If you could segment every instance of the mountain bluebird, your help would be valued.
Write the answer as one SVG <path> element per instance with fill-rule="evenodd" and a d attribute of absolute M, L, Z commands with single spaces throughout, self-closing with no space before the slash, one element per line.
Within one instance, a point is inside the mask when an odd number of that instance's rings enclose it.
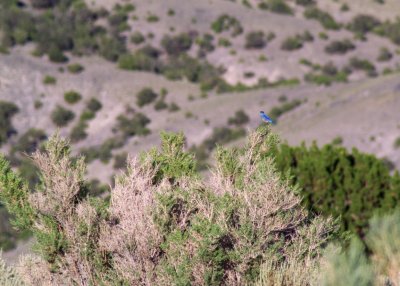
<path fill-rule="evenodd" d="M 264 111 L 260 111 L 260 113 L 259 113 L 262 120 L 267 123 L 271 123 L 272 125 L 273 121 L 269 116 L 264 113 Z"/>

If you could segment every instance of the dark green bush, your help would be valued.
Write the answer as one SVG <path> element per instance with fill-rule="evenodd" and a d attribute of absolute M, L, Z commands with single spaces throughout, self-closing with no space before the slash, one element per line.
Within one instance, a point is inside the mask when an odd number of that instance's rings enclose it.
<path fill-rule="evenodd" d="M 162 63 L 158 60 L 159 52 L 158 50 L 151 47 L 151 46 L 147 46 L 137 51 L 132 54 L 124 54 L 119 57 L 118 64 L 121 69 L 132 70 L 150 71 L 154 72 L 159 73 L 162 66 Z"/>
<path fill-rule="evenodd" d="M 278 118 L 285 113 L 290 111 L 294 109 L 302 104 L 302 101 L 297 99 L 294 100 L 289 102 L 286 102 L 282 104 L 283 105 L 277 107 L 273 107 L 269 113 L 270 117 L 275 121 L 277 121 Z"/>
<path fill-rule="evenodd" d="M 235 37 L 239 35 L 243 32 L 243 28 L 240 22 L 235 18 L 226 14 L 223 14 L 218 17 L 211 25 L 212 30 L 216 33 L 221 33 L 225 31 L 231 31 L 231 37 Z"/>
<path fill-rule="evenodd" d="M 125 170 L 127 166 L 127 161 L 128 153 L 126 152 L 121 152 L 123 153 L 116 154 L 114 157 L 114 161 L 113 168 L 119 170 Z"/>
<path fill-rule="evenodd" d="M 276 162 L 278 169 L 284 173 L 290 170 L 292 183 L 297 183 L 301 187 L 305 205 L 314 213 L 320 213 L 327 216 L 341 217 L 341 227 L 343 231 L 349 230 L 362 236 L 368 227 L 368 221 L 375 212 L 384 213 L 394 209 L 398 205 L 400 198 L 400 176 L 396 173 L 392 178 L 388 168 L 384 163 L 373 156 L 361 153 L 354 148 L 350 154 L 346 149 L 329 145 L 319 148 L 314 144 L 309 148 L 304 145 L 297 147 L 291 147 L 284 144 L 279 149 L 276 155 Z"/>
<path fill-rule="evenodd" d="M 375 67 L 371 62 L 366 59 L 361 59 L 357 57 L 353 57 L 350 59 L 349 66 L 352 69 L 359 70 L 363 70 L 367 72 L 371 72 L 375 71 Z"/>
<path fill-rule="evenodd" d="M 373 16 L 369 15 L 365 15 L 361 14 L 354 17 L 349 25 L 349 29 L 354 32 L 361 35 L 364 35 L 369 32 L 374 30 L 377 27 L 381 25 L 381 23 L 378 19 Z"/>
<path fill-rule="evenodd" d="M 75 114 L 70 110 L 66 109 L 63 107 L 59 105 L 52 111 L 51 116 L 51 118 L 54 124 L 59 127 L 63 127 L 67 126 L 70 122 L 71 121 L 75 118 Z"/>
<path fill-rule="evenodd" d="M 154 92 L 151 88 L 144 88 L 137 93 L 136 98 L 136 102 L 139 107 L 142 107 L 151 103 L 154 101 L 155 101 L 158 96 L 158 94 Z"/>
<path fill-rule="evenodd" d="M 137 31 L 133 33 L 130 38 L 131 42 L 137 45 L 138 45 L 144 42 L 145 40 L 145 38 L 143 34 L 138 31 Z"/>
<path fill-rule="evenodd" d="M 289 5 L 288 5 L 283 1 L 285 0 L 269 0 L 268 3 L 268 7 L 271 12 L 282 14 L 289 14 L 289 15 L 293 14 L 293 12 Z"/>
<path fill-rule="evenodd" d="M 316 7 L 313 6 L 308 8 L 304 11 L 304 16 L 308 19 L 313 19 L 319 21 L 324 28 L 332 30 L 336 30 L 340 29 L 340 25 L 336 22 L 332 16 L 326 12 L 323 11 Z"/>
<path fill-rule="evenodd" d="M 43 9 L 52 7 L 58 2 L 55 0 L 30 0 L 30 2 L 33 8 Z"/>
<path fill-rule="evenodd" d="M 260 49 L 265 47 L 266 46 L 266 42 L 265 35 L 263 31 L 253 31 L 246 34 L 246 39 L 245 48 L 248 49 Z"/>
<path fill-rule="evenodd" d="M 115 128 L 113 129 L 121 133 L 125 139 L 136 135 L 141 136 L 142 136 L 146 135 L 150 133 L 150 131 L 146 126 L 151 122 L 149 118 L 143 114 L 141 113 L 136 113 L 129 117 L 124 116 L 126 115 L 121 115 L 117 117 L 117 124 Z"/>
<path fill-rule="evenodd" d="M 5 143 L 7 142 L 8 138 L 12 135 L 16 133 L 16 131 L 12 125 L 11 120 L 13 116 L 17 113 L 18 113 L 19 109 L 14 103 L 9 102 L 0 100 L 0 146 Z"/>
<path fill-rule="evenodd" d="M 388 20 L 374 30 L 380 35 L 388 38 L 394 43 L 397 45 L 400 45 L 400 18 L 398 18 L 392 22 Z"/>
<path fill-rule="evenodd" d="M 303 6 L 310 6 L 316 4 L 315 0 L 296 0 L 296 4 Z"/>
<path fill-rule="evenodd" d="M 169 55 L 176 56 L 182 53 L 187 52 L 191 48 L 193 41 L 190 35 L 186 33 L 184 33 L 174 36 L 170 36 L 168 35 L 164 36 L 161 42 L 161 44 L 164 49 Z"/>
<path fill-rule="evenodd" d="M 302 39 L 298 36 L 292 36 L 294 37 L 289 37 L 284 40 L 281 45 L 281 49 L 287 51 L 291 51 L 295 50 L 300 49 L 303 47 L 303 43 Z"/>
<path fill-rule="evenodd" d="M 30 155 L 39 149 L 39 148 L 44 141 L 47 140 L 47 136 L 44 130 L 34 128 L 30 128 L 29 130 L 24 133 L 12 147 L 11 150 L 11 154 L 16 155 L 20 155 L 25 154 Z"/>
<path fill-rule="evenodd" d="M 172 102 L 168 107 L 168 111 L 171 112 L 175 112 L 180 110 L 180 107 L 174 102 Z"/>
<path fill-rule="evenodd" d="M 55 77 L 47 75 L 46 75 L 44 79 L 43 78 L 43 83 L 47 85 L 52 85 L 56 84 L 57 81 Z"/>
<path fill-rule="evenodd" d="M 95 98 L 90 98 L 86 105 L 87 109 L 93 112 L 97 112 L 97 111 L 101 110 L 102 106 L 101 102 Z"/>
<path fill-rule="evenodd" d="M 71 142 L 75 143 L 82 140 L 86 139 L 87 135 L 86 131 L 87 125 L 86 121 L 82 120 L 82 118 L 81 116 L 81 120 L 78 121 L 77 125 L 72 128 L 70 135 Z"/>
<path fill-rule="evenodd" d="M 230 125 L 234 125 L 239 126 L 248 123 L 250 118 L 249 117 L 243 110 L 239 110 L 235 112 L 234 116 L 229 118 L 228 120 L 228 124 Z"/>
<path fill-rule="evenodd" d="M 218 127 L 213 129 L 213 132 L 210 138 L 206 139 L 202 144 L 208 151 L 212 151 L 218 145 L 222 145 L 236 140 L 246 135 L 246 133 L 245 129 L 241 128 L 234 128 L 234 129 L 226 127 Z"/>
<path fill-rule="evenodd" d="M 75 91 L 69 91 L 64 94 L 64 99 L 67 103 L 72 104 L 74 104 L 80 101 L 82 98 L 81 94 Z"/>
<path fill-rule="evenodd" d="M 339 40 L 333 41 L 326 46 L 324 51 L 330 54 L 344 54 L 350 51 L 355 50 L 356 47 L 355 46 L 349 39 L 345 39 L 343 40 Z"/>
<path fill-rule="evenodd" d="M 380 50 L 379 54 L 377 58 L 378 61 L 390 61 L 393 57 L 393 55 L 387 48 L 383 47 Z"/>
<path fill-rule="evenodd" d="M 73 63 L 75 64 L 69 64 L 67 68 L 70 73 L 77 74 L 82 72 L 83 70 L 84 72 L 84 68 L 81 64 L 77 63 Z"/>

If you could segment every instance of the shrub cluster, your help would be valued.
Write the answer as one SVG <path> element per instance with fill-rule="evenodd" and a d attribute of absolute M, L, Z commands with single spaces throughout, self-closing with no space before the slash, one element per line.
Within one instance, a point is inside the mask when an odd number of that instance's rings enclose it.
<path fill-rule="evenodd" d="M 88 126 L 88 121 L 94 118 L 95 118 L 96 114 L 102 107 L 102 105 L 100 101 L 95 98 L 92 98 L 87 101 L 86 106 L 81 115 L 78 122 L 77 123 L 72 129 L 70 134 L 70 138 L 73 143 L 77 142 L 86 138 L 87 134 L 86 130 Z"/>
<path fill-rule="evenodd" d="M 302 34 L 298 34 L 294 36 L 286 38 L 283 42 L 282 41 L 281 48 L 282 50 L 291 51 L 302 48 L 304 43 L 306 42 L 310 42 L 314 41 L 314 37 L 312 35 L 309 31 L 306 31 Z"/>
<path fill-rule="evenodd" d="M 304 12 L 304 16 L 308 19 L 313 19 L 319 21 L 324 28 L 327 29 L 332 30 L 336 30 L 340 29 L 340 25 L 336 22 L 332 16 L 326 12 L 321 10 L 314 6 L 312 6 L 307 8 Z"/>
<path fill-rule="evenodd" d="M 217 165 L 210 180 L 203 182 L 195 171 L 196 164 L 192 155 L 183 151 L 185 139 L 181 135 L 163 134 L 161 150 L 154 149 L 142 155 L 142 160 L 130 160 L 127 172 L 117 178 L 109 202 L 88 195 L 88 185 L 84 180 L 85 165 L 82 159 L 71 159 L 69 145 L 55 136 L 46 146 L 46 153 L 36 153 L 34 158 L 42 173 L 43 181 L 41 188 L 35 192 L 29 193 L 23 181 L 13 172 L 4 159 L 0 159 L 0 197 L 15 216 L 15 225 L 21 229 L 33 230 L 39 255 L 24 257 L 17 269 L 27 283 L 34 281 L 37 285 L 56 284 L 78 284 L 83 281 L 95 285 L 126 284 L 133 285 L 145 283 L 151 285 L 191 284 L 200 285 L 236 285 L 253 284 L 258 281 L 263 264 L 267 263 L 277 270 L 285 271 L 287 263 L 312 264 L 320 256 L 322 247 L 331 240 L 336 227 L 332 220 L 310 217 L 301 205 L 297 190 L 286 183 L 275 170 L 273 160 L 268 156 L 276 143 L 275 137 L 270 135 L 267 129 L 260 129 L 257 133 L 252 134 L 244 151 L 219 148 L 216 155 Z M 288 279 L 295 281 L 297 277 L 291 277 L 286 273 Z"/>
<path fill-rule="evenodd" d="M 65 108 L 59 105 L 58 104 L 54 110 L 53 110 L 51 114 L 51 118 L 54 124 L 59 127 L 64 127 L 68 125 L 75 117 L 75 115 L 72 111 Z"/>
<path fill-rule="evenodd" d="M 330 54 L 344 54 L 350 51 L 355 50 L 356 47 L 355 46 L 349 39 L 345 39 L 343 40 L 339 40 L 333 41 L 326 46 L 324 51 Z"/>
<path fill-rule="evenodd" d="M 153 102 L 157 99 L 158 95 L 158 94 L 154 92 L 151 88 L 143 88 L 143 89 L 139 91 L 136 95 L 136 102 L 139 107 L 142 107 L 149 104 Z"/>
<path fill-rule="evenodd" d="M 223 14 L 218 17 L 211 25 L 211 29 L 216 33 L 221 33 L 225 31 L 231 31 L 231 37 L 235 37 L 243 33 L 243 28 L 240 22 L 235 18 L 226 14 Z"/>
<path fill-rule="evenodd" d="M 267 42 L 266 41 L 265 35 L 263 31 L 252 31 L 246 34 L 246 39 L 245 48 L 248 49 L 260 49 L 264 48 Z"/>
<path fill-rule="evenodd" d="M 296 108 L 302 104 L 302 101 L 297 99 L 296 99 L 289 102 L 285 102 L 280 105 L 281 106 L 274 107 L 270 110 L 269 114 L 272 119 L 276 122 L 280 116 L 287 112 L 288 112 Z"/>
<path fill-rule="evenodd" d="M 19 109 L 14 103 L 0 100 L 0 146 L 3 144 L 7 142 L 8 138 L 12 135 L 16 133 L 16 131 L 12 125 L 11 121 L 13 116 L 17 113 L 18 113 Z"/>
<path fill-rule="evenodd" d="M 275 156 L 278 169 L 285 173 L 290 170 L 292 183 L 297 183 L 301 188 L 305 206 L 312 212 L 335 217 L 341 217 L 341 228 L 343 232 L 349 230 L 361 236 L 365 235 L 368 225 L 368 220 L 376 213 L 387 213 L 398 205 L 400 198 L 400 177 L 398 173 L 392 176 L 386 164 L 372 155 L 364 154 L 354 149 L 350 153 L 345 148 L 328 145 L 320 148 L 315 144 L 308 148 L 304 144 L 298 147 L 292 147 L 282 144 Z"/>
<path fill-rule="evenodd" d="M 173 56 L 177 56 L 182 53 L 187 52 L 191 48 L 193 41 L 192 37 L 187 33 L 183 33 L 175 36 L 170 36 L 168 35 L 164 36 L 161 42 L 161 44 L 164 49 L 169 55 Z"/>

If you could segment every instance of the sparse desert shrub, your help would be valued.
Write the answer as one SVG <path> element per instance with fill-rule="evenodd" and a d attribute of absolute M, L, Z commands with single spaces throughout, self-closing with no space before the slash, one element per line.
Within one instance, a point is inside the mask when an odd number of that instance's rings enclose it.
<path fill-rule="evenodd" d="M 228 124 L 230 125 L 234 125 L 239 126 L 248 123 L 250 118 L 248 116 L 243 110 L 237 110 L 234 116 L 229 118 L 228 120 Z"/>
<path fill-rule="evenodd" d="M 191 48 L 193 41 L 189 34 L 185 33 L 184 33 L 174 36 L 170 36 L 168 35 L 164 36 L 161 42 L 161 44 L 165 51 L 170 55 L 176 56 L 184 52 L 187 52 Z"/>
<path fill-rule="evenodd" d="M 273 107 L 269 113 L 270 117 L 275 121 L 277 121 L 278 118 L 285 113 L 290 111 L 294 109 L 302 104 L 302 101 L 297 99 L 294 100 L 289 102 L 286 102 L 281 105 L 277 107 Z"/>
<path fill-rule="evenodd" d="M 209 151 L 210 151 L 214 150 L 217 146 L 218 145 L 222 145 L 236 140 L 246 135 L 246 133 L 245 129 L 241 128 L 218 127 L 213 129 L 213 132 L 211 136 L 202 143 L 203 146 Z"/>
<path fill-rule="evenodd" d="M 93 112 L 97 112 L 102 109 L 102 104 L 98 99 L 94 98 L 90 98 L 88 102 L 86 104 L 87 109 Z"/>
<path fill-rule="evenodd" d="M 345 39 L 343 40 L 339 40 L 333 41 L 326 46 L 324 51 L 330 54 L 344 54 L 350 51 L 355 50 L 356 47 L 355 46 L 349 39 Z"/>
<path fill-rule="evenodd" d="M 266 43 L 265 35 L 263 31 L 253 31 L 246 34 L 246 39 L 245 48 L 248 49 L 261 49 L 265 47 Z"/>
<path fill-rule="evenodd" d="M 123 153 L 116 154 L 114 157 L 114 161 L 113 168 L 119 170 L 125 170 L 127 166 L 127 161 L 128 153 L 126 152 L 121 152 Z"/>
<path fill-rule="evenodd" d="M 400 45 L 400 20 L 398 17 L 396 20 L 392 21 L 387 21 L 385 22 L 375 29 L 375 32 L 380 35 L 388 38 L 394 43 L 397 45 Z"/>
<path fill-rule="evenodd" d="M 394 142 L 394 148 L 398 149 L 399 147 L 400 149 L 400 137 L 397 137 L 395 141 Z"/>
<path fill-rule="evenodd" d="M 151 88 L 143 88 L 143 89 L 139 91 L 136 95 L 136 102 L 139 107 L 142 107 L 151 103 L 158 97 L 158 94 L 154 92 Z"/>
<path fill-rule="evenodd" d="M 42 9 L 53 7 L 56 3 L 58 1 L 54 0 L 30 0 L 30 2 L 33 8 Z"/>
<path fill-rule="evenodd" d="M 82 140 L 86 139 L 87 135 L 88 135 L 86 132 L 87 125 L 86 121 L 81 119 L 81 120 L 78 121 L 77 125 L 72 128 L 70 135 L 71 142 L 75 143 Z"/>
<path fill-rule="evenodd" d="M 15 216 L 15 224 L 21 229 L 32 229 L 37 242 L 38 256 L 24 258 L 18 268 L 25 281 L 35 281 L 36 285 L 57 284 L 79 284 L 83 280 L 92 285 L 123 283 L 131 285 L 144 283 L 154 285 L 187 284 L 237 285 L 254 284 L 259 278 L 260 268 L 263 263 L 271 263 L 278 268 L 285 265 L 290 261 L 296 261 L 300 264 L 318 259 L 324 245 L 331 241 L 336 228 L 335 223 L 331 219 L 313 218 L 301 205 L 297 189 L 280 178 L 269 155 L 276 144 L 276 138 L 264 126 L 251 135 L 248 143 L 242 151 L 219 148 L 216 155 L 216 165 L 209 181 L 202 181 L 196 172 L 196 164 L 192 155 L 183 151 L 185 139 L 182 135 L 163 133 L 161 150 L 154 149 L 144 154 L 141 160 L 129 160 L 127 172 L 117 177 L 109 202 L 87 195 L 87 184 L 84 180 L 85 165 L 82 159 L 71 159 L 69 145 L 55 136 L 46 145 L 46 153 L 35 153 L 34 159 L 41 171 L 43 180 L 40 191 L 29 193 L 25 183 L 9 167 L 2 157 L 0 161 L 0 197 Z"/>
<path fill-rule="evenodd" d="M 137 45 L 138 45 L 144 42 L 145 40 L 145 38 L 143 34 L 138 31 L 137 31 L 133 33 L 130 38 L 131 42 Z"/>
<path fill-rule="evenodd" d="M 296 4 L 303 6 L 310 6 L 316 4 L 315 1 L 316 0 L 296 0 Z"/>
<path fill-rule="evenodd" d="M 33 153 L 38 150 L 42 143 L 46 140 L 47 140 L 47 136 L 44 130 L 40 129 L 33 128 L 29 128 L 23 135 L 22 134 L 16 143 L 12 146 L 11 150 L 11 154 L 19 153 L 21 155 L 25 154 L 29 155 Z"/>
<path fill-rule="evenodd" d="M 357 57 L 352 57 L 349 62 L 349 68 L 352 69 L 359 70 L 363 70 L 368 73 L 372 73 L 376 71 L 375 67 L 371 62 L 366 59 L 361 59 Z"/>
<path fill-rule="evenodd" d="M 382 47 L 379 52 L 379 54 L 377 58 L 378 61 L 390 61 L 392 59 L 393 55 L 387 48 L 383 47 Z"/>
<path fill-rule="evenodd" d="M 118 65 L 121 69 L 132 70 L 150 71 L 158 73 L 161 67 L 161 62 L 158 60 L 159 52 L 158 50 L 150 46 L 146 46 L 141 49 L 137 51 L 132 54 L 124 54 L 119 57 L 118 61 Z"/>
<path fill-rule="evenodd" d="M 126 48 L 125 43 L 123 38 L 118 36 L 102 36 L 99 42 L 99 54 L 104 58 L 110 61 L 114 62 L 118 60 L 120 56 L 125 54 L 126 52 Z"/>
<path fill-rule="evenodd" d="M 64 94 L 64 99 L 67 103 L 72 104 L 74 104 L 80 101 L 82 98 L 81 94 L 75 91 L 69 91 Z"/>
<path fill-rule="evenodd" d="M 0 146 L 5 143 L 7 142 L 8 138 L 12 135 L 16 133 L 16 131 L 12 125 L 11 121 L 13 116 L 18 113 L 19 109 L 18 106 L 13 103 L 5 101 L 0 100 Z"/>
<path fill-rule="evenodd" d="M 150 131 L 146 126 L 151 122 L 150 119 L 143 114 L 141 113 L 136 113 L 129 117 L 124 116 L 126 115 L 121 115 L 117 117 L 117 124 L 115 128 L 116 132 L 121 132 L 124 138 L 126 138 L 137 135 L 142 136 L 146 135 L 150 133 Z"/>
<path fill-rule="evenodd" d="M 164 98 L 160 98 L 160 99 L 156 101 L 154 106 L 155 110 L 163 110 L 168 108 L 168 104 L 166 103 Z"/>
<path fill-rule="evenodd" d="M 147 19 L 146 17 L 147 22 L 152 23 L 158 22 L 159 21 L 159 17 L 157 15 L 153 14 L 149 13 L 151 14 L 148 14 Z"/>
<path fill-rule="evenodd" d="M 285 1 L 281 0 L 268 0 L 267 4 L 270 11 L 275 13 L 282 14 L 286 14 L 290 15 L 294 13 L 293 12 L 289 5 L 286 4 Z"/>
<path fill-rule="evenodd" d="M 53 85 L 56 84 L 57 81 L 55 77 L 47 75 L 46 75 L 44 79 L 43 80 L 43 84 L 49 85 Z"/>
<path fill-rule="evenodd" d="M 332 16 L 326 12 L 319 9 L 319 8 L 312 6 L 313 7 L 308 7 L 304 12 L 304 14 L 305 18 L 310 19 L 318 20 L 325 29 L 336 30 L 340 29 L 340 25 L 336 22 Z"/>
<path fill-rule="evenodd" d="M 24 286 L 25 284 L 18 274 L 18 272 L 12 267 L 6 264 L 4 260 L 2 258 L 2 254 L 0 251 L 0 285 L 7 286 Z"/>
<path fill-rule="evenodd" d="M 69 72 L 74 74 L 78 74 L 84 71 L 84 67 L 80 64 L 79 63 L 75 63 L 73 64 L 69 64 L 67 68 Z"/>
<path fill-rule="evenodd" d="M 176 112 L 180 110 L 180 107 L 174 102 L 172 102 L 168 107 L 168 111 L 171 112 Z"/>
<path fill-rule="evenodd" d="M 64 127 L 68 125 L 75 117 L 75 115 L 72 111 L 65 108 L 59 105 L 58 104 L 54 110 L 53 110 L 51 114 L 51 118 L 54 124 L 59 127 Z"/>
<path fill-rule="evenodd" d="M 376 18 L 374 16 L 361 14 L 354 17 L 349 25 L 349 29 L 354 32 L 361 35 L 364 35 L 369 32 L 374 30 L 377 27 L 381 25 L 381 22 Z"/>
<path fill-rule="evenodd" d="M 240 22 L 235 18 L 226 14 L 223 14 L 218 17 L 211 25 L 211 29 L 216 33 L 221 33 L 225 31 L 231 31 L 231 37 L 235 37 L 243 33 L 243 28 Z"/>
<path fill-rule="evenodd" d="M 281 45 L 281 49 L 287 51 L 291 51 L 295 50 L 300 49 L 303 47 L 303 43 L 300 37 L 296 36 L 292 36 L 294 37 L 289 37 L 284 40 Z"/>

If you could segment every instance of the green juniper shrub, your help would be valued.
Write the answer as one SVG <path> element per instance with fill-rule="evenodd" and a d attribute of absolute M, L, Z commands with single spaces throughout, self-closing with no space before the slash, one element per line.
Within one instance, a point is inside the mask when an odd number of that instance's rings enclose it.
<path fill-rule="evenodd" d="M 19 110 L 18 106 L 11 102 L 0 100 L 0 146 L 5 143 L 6 143 L 8 139 L 11 135 L 16 134 L 16 131 L 12 125 L 11 121 L 13 116 L 17 114 Z"/>
<path fill-rule="evenodd" d="M 92 111 L 88 109 L 85 109 L 81 114 L 79 120 L 82 121 L 86 121 L 94 119 L 96 115 L 95 112 Z"/>
<path fill-rule="evenodd" d="M 88 134 L 86 132 L 87 127 L 88 127 L 86 122 L 84 119 L 83 121 L 81 116 L 81 121 L 80 119 L 77 124 L 72 129 L 70 135 L 71 142 L 75 143 L 82 140 L 86 139 Z"/>
<path fill-rule="evenodd" d="M 288 6 L 284 0 L 268 0 L 267 4 L 270 11 L 275 13 L 282 14 L 286 14 L 290 15 L 294 13 L 293 12 L 289 5 Z"/>
<path fill-rule="evenodd" d="M 162 38 L 161 44 L 164 49 L 169 55 L 176 56 L 182 53 L 187 52 L 191 48 L 193 41 L 191 37 L 188 33 L 182 33 L 180 34 L 175 36 L 171 36 L 167 35 Z"/>
<path fill-rule="evenodd" d="M 298 5 L 304 6 L 308 6 L 315 5 L 316 4 L 315 0 L 296 0 L 295 4 L 296 3 Z"/>
<path fill-rule="evenodd" d="M 13 145 L 10 151 L 10 155 L 11 154 L 14 156 L 19 156 L 25 154 L 29 155 L 33 153 L 38 150 L 42 143 L 47 140 L 47 136 L 44 130 L 40 129 L 33 128 L 29 128 L 25 133 L 21 135 L 17 142 Z"/>
<path fill-rule="evenodd" d="M 374 30 L 377 34 L 388 38 L 394 43 L 397 45 L 400 45 L 400 19 L 396 17 L 396 20 L 390 21 L 386 21 L 376 28 Z"/>
<path fill-rule="evenodd" d="M 291 51 L 295 50 L 300 49 L 303 47 L 303 43 L 302 39 L 298 36 L 297 35 L 295 36 L 286 38 L 282 43 L 281 45 L 281 49 L 287 51 Z"/>
<path fill-rule="evenodd" d="M 362 153 L 355 149 L 350 152 L 344 148 L 331 145 L 326 145 L 320 149 L 315 143 L 308 149 L 304 144 L 298 147 L 291 147 L 285 144 L 280 146 L 275 158 L 278 169 L 285 173 L 290 169 L 292 183 L 297 183 L 301 188 L 305 206 L 313 212 L 335 217 L 341 216 L 341 229 L 345 231 L 349 230 L 362 236 L 368 227 L 368 220 L 375 212 L 384 213 L 394 209 L 400 200 L 400 177 L 398 173 L 391 176 L 389 170 L 384 162 L 371 155 Z"/>
<path fill-rule="evenodd" d="M 377 58 L 377 60 L 382 62 L 385 61 L 389 61 L 393 58 L 393 54 L 385 47 L 382 47 L 379 52 L 379 54 Z"/>
<path fill-rule="evenodd" d="M 160 99 L 155 102 L 154 106 L 155 110 L 160 111 L 158 110 L 163 110 L 168 108 L 168 104 L 165 101 L 165 97 L 161 97 Z"/>
<path fill-rule="evenodd" d="M 149 45 L 148 45 L 136 51 L 132 54 L 123 54 L 119 57 L 118 61 L 118 65 L 121 69 L 132 70 L 149 71 L 159 73 L 162 66 L 162 64 L 159 59 L 160 51 L 157 49 Z"/>
<path fill-rule="evenodd" d="M 151 14 L 148 14 L 146 20 L 148 21 L 146 22 L 153 23 L 157 22 L 159 21 L 159 17 L 157 15 L 153 14 L 149 13 Z"/>
<path fill-rule="evenodd" d="M 337 40 L 333 41 L 326 46 L 324 51 L 330 54 L 344 54 L 350 51 L 355 50 L 356 46 L 348 39 L 343 39 L 345 40 Z"/>
<path fill-rule="evenodd" d="M 49 85 L 53 85 L 56 84 L 57 80 L 56 78 L 52 76 L 46 75 L 44 79 L 43 80 L 43 84 Z"/>
<path fill-rule="evenodd" d="M 137 31 L 133 33 L 130 38 L 130 41 L 136 45 L 138 45 L 144 42 L 145 42 L 145 38 L 143 34 L 138 31 Z"/>
<path fill-rule="evenodd" d="M 158 95 L 158 94 L 154 92 L 151 88 L 143 88 L 143 89 L 139 91 L 136 95 L 136 102 L 139 107 L 142 107 L 149 104 L 153 102 L 157 99 Z"/>
<path fill-rule="evenodd" d="M 175 102 L 171 102 L 169 106 L 168 107 L 168 111 L 171 112 L 176 112 L 180 110 L 180 108 Z"/>
<path fill-rule="evenodd" d="M 376 69 L 374 65 L 369 61 L 366 59 L 361 59 L 357 57 L 352 57 L 349 62 L 349 68 L 352 69 L 358 70 L 362 70 L 368 73 L 372 73 L 376 71 Z"/>
<path fill-rule="evenodd" d="M 112 35 L 110 36 L 102 36 L 99 42 L 99 54 L 104 58 L 107 60 L 114 62 L 118 61 L 121 55 L 124 55 L 126 52 L 126 48 L 125 43 L 123 38 L 119 36 Z"/>
<path fill-rule="evenodd" d="M 150 131 L 146 126 L 151 122 L 149 118 L 143 114 L 141 113 L 134 113 L 134 114 L 129 117 L 128 117 L 124 115 L 119 115 L 117 118 L 117 123 L 114 129 L 116 132 L 120 132 L 123 136 L 124 138 L 128 138 L 136 135 L 140 136 L 144 136 L 150 133 Z"/>
<path fill-rule="evenodd" d="M 343 3 L 340 8 L 340 11 L 345 12 L 349 11 L 350 9 L 350 8 L 347 3 Z"/>
<path fill-rule="evenodd" d="M 340 136 L 335 137 L 332 141 L 332 145 L 341 145 L 343 142 L 343 138 Z"/>
<path fill-rule="evenodd" d="M 33 8 L 40 9 L 45 9 L 53 7 L 56 3 L 56 1 L 54 0 L 32 0 L 30 1 Z"/>
<path fill-rule="evenodd" d="M 86 108 L 91 111 L 93 112 L 97 112 L 102 109 L 102 104 L 98 99 L 94 98 L 90 98 L 86 104 Z"/>
<path fill-rule="evenodd" d="M 381 25 L 381 23 L 378 19 L 373 16 L 361 14 L 354 17 L 351 22 L 348 26 L 349 29 L 355 33 L 360 35 L 364 35 L 369 32 L 373 31 L 373 30 Z"/>
<path fill-rule="evenodd" d="M 127 161 L 128 153 L 126 152 L 121 152 L 123 153 L 116 154 L 114 157 L 114 161 L 113 168 L 117 170 L 125 170 L 127 166 Z"/>
<path fill-rule="evenodd" d="M 289 102 L 286 102 L 279 106 L 275 107 L 273 107 L 269 113 L 270 117 L 275 121 L 277 121 L 279 117 L 283 115 L 283 114 L 292 110 L 296 108 L 302 104 L 302 101 L 297 99 L 296 99 Z"/>
<path fill-rule="evenodd" d="M 72 104 L 74 104 L 80 101 L 82 98 L 81 94 L 75 91 L 69 91 L 64 94 L 64 99 L 67 103 Z"/>
<path fill-rule="evenodd" d="M 265 35 L 263 31 L 252 31 L 246 34 L 246 39 L 245 48 L 248 49 L 261 49 L 265 47 L 266 46 L 266 42 Z"/>
<path fill-rule="evenodd" d="M 67 68 L 69 72 L 74 74 L 78 74 L 84 71 L 84 67 L 81 64 L 77 63 L 73 63 L 75 64 L 71 64 L 67 66 Z"/>
<path fill-rule="evenodd" d="M 216 33 L 221 33 L 225 31 L 230 31 L 232 37 L 235 37 L 243 33 L 243 28 L 240 22 L 235 18 L 226 14 L 221 14 L 211 25 L 211 29 Z"/>
<path fill-rule="evenodd" d="M 243 110 L 237 110 L 234 115 L 234 116 L 229 118 L 228 120 L 228 124 L 230 125 L 234 125 L 239 126 L 248 123 L 250 118 L 249 117 Z"/>
<path fill-rule="evenodd" d="M 51 118 L 54 124 L 59 127 L 64 127 L 68 125 L 75 117 L 75 115 L 72 111 L 65 108 L 59 105 L 58 104 L 54 110 L 53 110 L 51 114 Z"/>
<path fill-rule="evenodd" d="M 399 149 L 400 147 L 400 137 L 397 137 L 395 141 L 394 142 L 394 148 Z"/>
<path fill-rule="evenodd" d="M 322 26 L 326 29 L 332 30 L 336 30 L 340 29 L 340 25 L 336 22 L 332 16 L 326 12 L 321 10 L 315 6 L 312 6 L 307 8 L 304 12 L 304 16 L 308 19 L 312 19 L 316 20 L 321 23 Z"/>

